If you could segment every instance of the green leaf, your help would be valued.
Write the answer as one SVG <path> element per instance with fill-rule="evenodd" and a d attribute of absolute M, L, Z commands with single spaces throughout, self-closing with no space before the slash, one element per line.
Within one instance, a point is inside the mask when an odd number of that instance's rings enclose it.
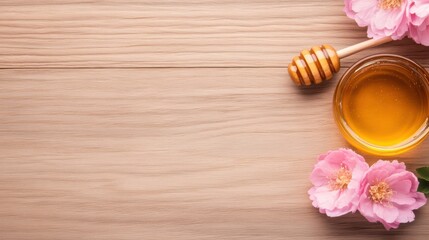
<path fill-rule="evenodd" d="M 418 191 L 423 193 L 425 194 L 429 194 L 429 181 L 425 180 L 426 179 L 419 178 L 419 184 Z"/>
<path fill-rule="evenodd" d="M 420 167 L 422 168 L 417 168 L 416 170 L 418 177 L 427 181 L 429 181 L 429 167 Z"/>

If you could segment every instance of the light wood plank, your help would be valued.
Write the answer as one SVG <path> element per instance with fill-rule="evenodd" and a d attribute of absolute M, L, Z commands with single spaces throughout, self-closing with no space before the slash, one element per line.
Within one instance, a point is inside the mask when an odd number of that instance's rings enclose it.
<path fill-rule="evenodd" d="M 17 68 L 40 67 L 46 68 L 101 67 L 269 67 L 284 67 L 299 51 L 315 45 L 328 43 L 339 49 L 364 40 L 366 35 L 365 30 L 358 28 L 354 22 L 346 17 L 342 11 L 344 1 L 336 0 L 292 1 L 256 0 L 240 1 L 225 0 L 219 1 L 197 1 L 193 0 L 171 1 L 91 1 L 69 0 L 54 1 L 2 0 L 0 4 L 0 68 Z M 396 53 L 410 57 L 429 67 L 429 61 L 426 57 L 429 52 L 428 48 L 415 45 L 409 40 L 391 44 L 353 56 L 343 61 L 345 67 L 366 55 L 377 53 Z"/>
<path fill-rule="evenodd" d="M 418 212 L 416 223 L 402 226 L 398 231 L 386 232 L 381 225 L 370 224 L 358 215 L 335 219 L 330 219 L 318 213 L 311 205 L 306 193 L 310 185 L 308 178 L 317 155 L 331 149 L 347 146 L 337 130 L 331 116 L 331 99 L 335 84 L 328 84 L 311 92 L 297 90 L 288 80 L 283 69 L 240 69 L 183 69 L 27 70 L 0 70 L 0 239 L 342 239 L 379 239 L 383 235 L 404 239 L 427 235 L 428 207 Z M 428 163 L 429 146 L 426 142 L 420 149 L 402 157 L 411 169 Z"/>

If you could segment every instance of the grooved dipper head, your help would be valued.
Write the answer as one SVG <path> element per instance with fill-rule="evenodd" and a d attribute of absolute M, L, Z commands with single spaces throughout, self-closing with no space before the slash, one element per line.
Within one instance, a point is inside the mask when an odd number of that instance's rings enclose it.
<path fill-rule="evenodd" d="M 335 49 L 329 45 L 326 44 L 319 47 L 316 46 L 311 48 L 310 50 L 305 50 L 301 51 L 300 55 L 293 58 L 292 62 L 289 64 L 288 69 L 289 75 L 296 85 L 301 86 L 308 86 L 321 83 L 323 81 L 331 79 L 334 73 L 338 72 L 340 68 L 340 61 Z"/>

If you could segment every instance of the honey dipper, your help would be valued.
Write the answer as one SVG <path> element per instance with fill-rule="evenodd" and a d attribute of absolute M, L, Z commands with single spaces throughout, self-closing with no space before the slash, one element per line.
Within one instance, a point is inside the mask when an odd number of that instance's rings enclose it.
<path fill-rule="evenodd" d="M 319 46 L 315 46 L 308 50 L 302 50 L 299 56 L 295 56 L 290 64 L 289 63 L 288 70 L 289 74 L 294 83 L 299 86 L 308 86 L 321 83 L 332 78 L 334 73 L 337 73 L 340 69 L 340 59 L 349 56 L 362 50 L 380 45 L 392 41 L 392 37 L 384 37 L 379 39 L 371 39 L 337 51 L 331 46 L 326 44 Z"/>

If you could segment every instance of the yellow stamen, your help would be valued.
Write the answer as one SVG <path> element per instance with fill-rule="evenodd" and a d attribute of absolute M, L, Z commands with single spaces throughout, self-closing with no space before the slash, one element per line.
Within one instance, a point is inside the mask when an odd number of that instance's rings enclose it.
<path fill-rule="evenodd" d="M 402 0 L 379 0 L 379 7 L 385 10 L 391 10 L 400 7 L 402 4 Z"/>
<path fill-rule="evenodd" d="M 346 168 L 343 165 L 338 171 L 336 175 L 330 182 L 331 188 L 337 190 L 342 190 L 346 189 L 351 180 L 352 176 L 351 172 Z"/>
<path fill-rule="evenodd" d="M 393 194 L 393 192 L 389 185 L 386 182 L 382 181 L 374 185 L 370 186 L 369 191 L 370 197 L 374 202 L 381 203 L 385 201 L 388 201 Z"/>

